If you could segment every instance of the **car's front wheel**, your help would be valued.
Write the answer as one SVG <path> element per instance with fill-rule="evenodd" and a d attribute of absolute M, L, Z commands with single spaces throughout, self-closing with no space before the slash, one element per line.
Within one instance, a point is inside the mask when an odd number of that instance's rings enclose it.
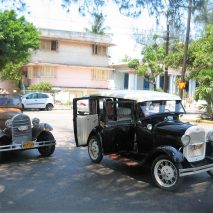
<path fill-rule="evenodd" d="M 164 155 L 159 155 L 154 161 L 151 168 L 152 176 L 152 178 L 155 184 L 162 189 L 170 191 L 177 189 L 178 187 L 182 182 L 183 178 L 179 176 L 179 169 L 182 168 L 181 164 L 174 162 L 168 157 Z"/>
<path fill-rule="evenodd" d="M 101 161 L 103 157 L 102 149 L 100 140 L 99 139 L 97 136 L 92 136 L 89 138 L 88 145 L 88 153 L 90 158 L 92 162 L 97 163 L 101 162 Z"/>
<path fill-rule="evenodd" d="M 45 157 L 47 157 L 53 154 L 53 153 L 55 149 L 55 145 L 51 145 L 49 146 L 39 147 L 38 150 L 41 155 Z M 55 139 L 51 132 L 43 132 L 38 136 L 37 140 L 38 142 L 41 141 L 55 141 Z"/>
<path fill-rule="evenodd" d="M 48 111 L 51 111 L 53 109 L 53 105 L 49 103 L 50 104 L 47 104 L 45 109 Z"/>

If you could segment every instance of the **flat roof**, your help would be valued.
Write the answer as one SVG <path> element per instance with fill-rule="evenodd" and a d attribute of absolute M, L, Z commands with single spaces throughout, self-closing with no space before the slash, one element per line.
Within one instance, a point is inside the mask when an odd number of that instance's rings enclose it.
<path fill-rule="evenodd" d="M 39 30 L 41 31 L 41 38 L 46 39 L 50 39 L 67 40 L 75 42 L 89 43 L 94 44 L 101 44 L 107 46 L 114 46 L 116 45 L 112 43 L 112 38 L 108 35 L 103 35 L 87 32 L 79 32 L 73 31 L 57 30 L 40 28 Z"/>
<path fill-rule="evenodd" d="M 132 100 L 139 102 L 149 101 L 166 100 L 171 100 L 169 101 L 176 100 L 181 100 L 181 98 L 179 96 L 167 93 L 154 91 L 146 90 L 106 90 L 102 91 L 99 91 L 89 96 L 95 96 L 108 97 L 125 99 Z"/>

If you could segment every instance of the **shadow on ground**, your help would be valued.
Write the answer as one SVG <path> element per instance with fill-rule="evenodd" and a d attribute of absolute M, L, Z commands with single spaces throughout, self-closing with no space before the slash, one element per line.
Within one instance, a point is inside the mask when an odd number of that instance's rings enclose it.
<path fill-rule="evenodd" d="M 29 211 L 44 212 L 44 211 L 55 212 L 72 211 L 77 212 L 82 211 L 101 212 L 125 212 L 129 211 L 148 212 L 168 212 L 201 212 L 212 212 L 212 200 L 213 192 L 212 179 L 205 174 L 197 175 L 185 178 L 185 181 L 178 191 L 174 192 L 168 192 L 160 190 L 153 185 L 150 179 L 149 169 L 140 167 L 129 167 L 123 164 L 105 157 L 100 164 L 94 164 L 90 162 L 86 149 L 70 147 L 66 148 L 58 147 L 52 157 L 44 158 L 40 157 L 37 150 L 33 150 L 20 152 L 6 153 L 1 153 L 0 168 L 0 212 L 6 211 L 15 212 L 18 210 L 25 213 Z"/>

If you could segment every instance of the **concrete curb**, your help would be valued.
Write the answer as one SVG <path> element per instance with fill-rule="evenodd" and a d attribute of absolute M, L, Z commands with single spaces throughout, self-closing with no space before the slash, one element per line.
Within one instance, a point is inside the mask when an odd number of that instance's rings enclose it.
<path fill-rule="evenodd" d="M 213 124 L 213 121 L 198 119 L 191 119 L 193 120 L 187 119 L 182 119 L 181 121 L 185 122 L 196 123 L 202 123 L 209 124 Z"/>

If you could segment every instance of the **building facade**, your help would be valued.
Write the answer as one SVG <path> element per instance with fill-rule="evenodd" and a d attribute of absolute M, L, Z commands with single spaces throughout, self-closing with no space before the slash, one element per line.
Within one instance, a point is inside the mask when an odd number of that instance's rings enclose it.
<path fill-rule="evenodd" d="M 25 87 L 42 82 L 48 82 L 52 84 L 55 89 L 63 92 L 67 91 L 71 92 L 76 96 L 80 96 L 98 89 L 110 89 L 111 84 L 113 68 L 109 66 L 108 48 L 113 45 L 109 36 L 105 35 L 100 35 L 89 33 L 65 31 L 57 30 L 41 29 L 41 38 L 39 50 L 35 51 L 30 61 L 23 69 L 23 79 Z"/>
<path fill-rule="evenodd" d="M 135 71 L 128 67 L 127 63 L 124 63 L 120 64 L 113 64 L 112 67 L 114 69 L 113 76 L 113 80 L 112 84 L 115 90 L 116 89 L 120 89 L 139 90 L 153 90 L 153 85 L 146 81 L 143 76 L 141 76 L 137 75 Z M 168 79 L 167 92 L 173 94 L 179 94 L 178 84 L 177 83 L 177 79 L 180 75 L 180 73 L 179 72 L 175 70 L 169 69 L 168 74 Z M 193 100 L 195 92 L 196 84 L 197 83 L 193 80 L 189 80 L 186 85 L 185 92 L 185 96 L 190 99 Z M 158 89 L 162 90 L 163 88 L 164 77 L 163 75 L 159 75 L 156 79 L 156 85 Z"/>

